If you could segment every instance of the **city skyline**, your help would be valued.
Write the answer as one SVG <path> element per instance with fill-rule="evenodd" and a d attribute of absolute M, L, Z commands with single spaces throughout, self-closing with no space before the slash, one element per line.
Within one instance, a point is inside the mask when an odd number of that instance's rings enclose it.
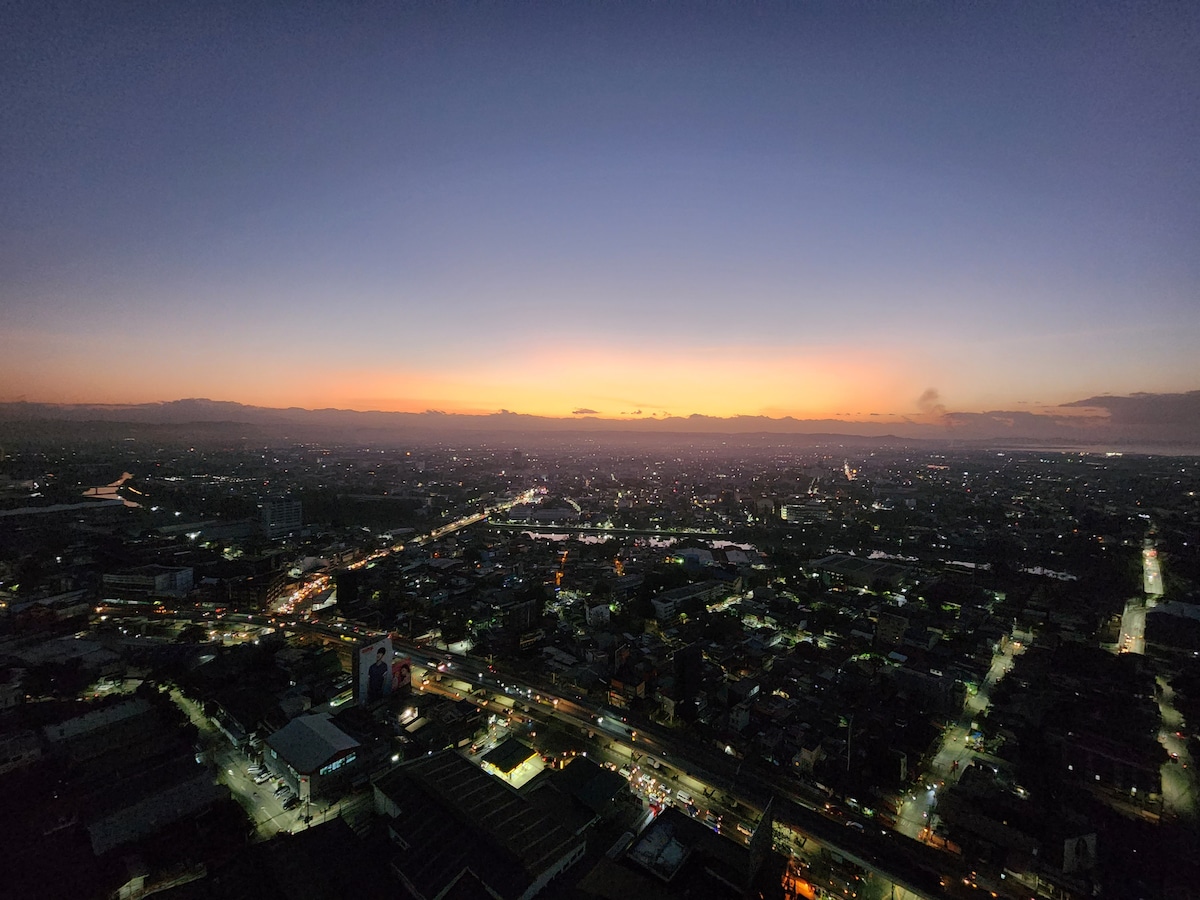
<path fill-rule="evenodd" d="M 0 235 L 0 402 L 138 404 L 201 396 L 259 406 L 636 419 L 694 416 L 937 424 L 996 411 L 1080 419 L 1166 396 L 1186 412 L 1200 383 L 1200 276 L 1196 216 L 1200 14 L 1184 6 L 1018 4 L 1001 10 L 950 6 L 772 5 L 741 7 L 366 4 L 332 10 L 134 4 L 118 12 L 65 3 L 19 7 L 0 41 L 6 85 Z"/>

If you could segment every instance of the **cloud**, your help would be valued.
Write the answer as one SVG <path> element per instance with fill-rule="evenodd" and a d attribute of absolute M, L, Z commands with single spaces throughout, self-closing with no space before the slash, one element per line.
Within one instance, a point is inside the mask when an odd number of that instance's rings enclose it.
<path fill-rule="evenodd" d="M 572 411 L 572 415 L 581 416 L 597 415 L 600 413 L 596 410 L 587 408 L 577 408 Z"/>
<path fill-rule="evenodd" d="M 1163 394 L 1137 393 L 1127 396 L 1098 396 L 1063 404 L 1062 407 L 1074 407 L 1104 409 L 1109 413 L 1109 420 L 1112 425 L 1123 426 L 1195 426 L 1200 420 L 1200 390 L 1184 393 Z"/>
<path fill-rule="evenodd" d="M 917 400 L 917 407 L 923 414 L 937 416 L 943 416 L 946 412 L 946 407 L 941 402 L 939 391 L 932 387 L 925 390 Z"/>

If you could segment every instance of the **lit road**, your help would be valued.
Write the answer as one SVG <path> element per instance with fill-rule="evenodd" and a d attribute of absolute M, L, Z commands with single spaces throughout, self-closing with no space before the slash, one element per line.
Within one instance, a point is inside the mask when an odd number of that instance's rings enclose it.
<path fill-rule="evenodd" d="M 687 529 L 637 528 L 577 524 L 559 525 L 542 523 L 494 522 L 490 527 L 525 532 L 529 531 L 546 534 L 571 534 L 575 533 L 650 536 L 655 537 L 699 537 L 707 539 L 716 539 L 729 538 L 733 535 L 717 530 Z"/>
<path fill-rule="evenodd" d="M 1197 817 L 1196 796 L 1196 770 L 1187 745 L 1182 714 L 1174 707 L 1174 690 L 1166 680 L 1159 676 L 1157 682 L 1160 689 L 1159 704 L 1162 725 L 1158 737 L 1159 741 L 1168 752 L 1170 760 L 1161 767 L 1162 790 L 1164 813 L 1184 823 L 1194 823 Z"/>
<path fill-rule="evenodd" d="M 172 689 L 169 696 L 199 730 L 199 740 L 214 767 L 218 782 L 228 787 L 233 797 L 243 808 L 255 827 L 254 840 L 260 841 L 269 839 L 279 832 L 291 832 L 338 816 L 350 819 L 364 816 L 373 811 L 373 799 L 369 793 L 352 794 L 333 802 L 322 801 L 306 806 L 302 804 L 290 810 L 284 809 L 283 800 L 274 793 L 279 780 L 272 778 L 258 785 L 249 771 L 250 758 L 230 744 L 225 736 L 203 712 L 200 705 L 186 697 L 177 689 Z M 306 812 L 310 817 L 310 823 L 305 822 Z"/>
<path fill-rule="evenodd" d="M 1143 551 L 1143 592 L 1150 597 L 1161 597 L 1164 592 L 1160 563 L 1156 548 L 1146 547 Z"/>
<path fill-rule="evenodd" d="M 1145 627 L 1147 611 L 1144 598 L 1135 596 L 1127 601 L 1122 614 L 1119 644 L 1119 651 L 1142 655 L 1145 651 Z"/>
<path fill-rule="evenodd" d="M 1144 655 L 1145 649 L 1146 611 L 1155 604 L 1163 592 L 1160 562 L 1155 548 L 1146 545 L 1142 552 L 1143 574 L 1143 595 L 1131 598 L 1127 601 L 1122 615 L 1118 651 Z"/>
<path fill-rule="evenodd" d="M 968 697 L 964 705 L 963 717 L 945 730 L 940 749 L 914 789 L 902 797 L 896 821 L 896 830 L 903 835 L 937 846 L 943 843 L 932 831 L 939 791 L 949 782 L 956 781 L 961 774 L 977 757 L 986 759 L 970 740 L 972 722 L 975 717 L 986 710 L 990 700 L 990 690 L 1013 668 L 1013 654 L 1019 654 L 1025 648 L 1018 642 L 1014 642 L 1003 652 L 995 652 L 990 668 L 975 694 Z"/>
<path fill-rule="evenodd" d="M 535 490 L 529 489 L 508 500 L 495 503 L 486 507 L 482 511 L 468 515 L 433 529 L 429 533 L 415 537 L 409 541 L 375 551 L 347 565 L 346 569 L 355 570 L 370 566 L 395 553 L 401 552 L 410 544 L 422 545 L 484 521 L 491 515 L 501 511 L 505 511 L 518 504 L 531 501 Z M 288 596 L 274 605 L 273 612 L 289 614 L 332 586 L 330 576 L 324 572 L 316 572 L 308 578 Z"/>

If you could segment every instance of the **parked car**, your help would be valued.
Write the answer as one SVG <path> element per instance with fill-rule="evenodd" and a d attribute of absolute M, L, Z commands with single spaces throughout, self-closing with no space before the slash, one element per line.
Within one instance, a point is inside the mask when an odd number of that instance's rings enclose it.
<path fill-rule="evenodd" d="M 255 784 L 262 784 L 270 780 L 271 777 L 269 773 L 262 773 L 254 778 Z"/>
<path fill-rule="evenodd" d="M 283 804 L 283 808 L 286 810 L 291 810 L 297 807 L 301 801 L 296 795 L 290 795 Z"/>

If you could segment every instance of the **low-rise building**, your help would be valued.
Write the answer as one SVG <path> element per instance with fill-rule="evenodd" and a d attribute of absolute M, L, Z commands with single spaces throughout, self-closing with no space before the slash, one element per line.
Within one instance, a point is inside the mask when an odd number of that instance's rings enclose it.
<path fill-rule="evenodd" d="M 147 565 L 122 572 L 102 574 L 102 588 L 116 597 L 163 596 L 182 597 L 192 590 L 194 581 L 192 567 L 171 567 L 159 565 Z"/>
<path fill-rule="evenodd" d="M 361 743 L 336 726 L 328 713 L 296 717 L 283 728 L 268 737 L 265 742 L 264 761 L 270 771 L 285 781 L 295 795 L 303 801 L 325 796 L 348 784 L 355 773 Z"/>

